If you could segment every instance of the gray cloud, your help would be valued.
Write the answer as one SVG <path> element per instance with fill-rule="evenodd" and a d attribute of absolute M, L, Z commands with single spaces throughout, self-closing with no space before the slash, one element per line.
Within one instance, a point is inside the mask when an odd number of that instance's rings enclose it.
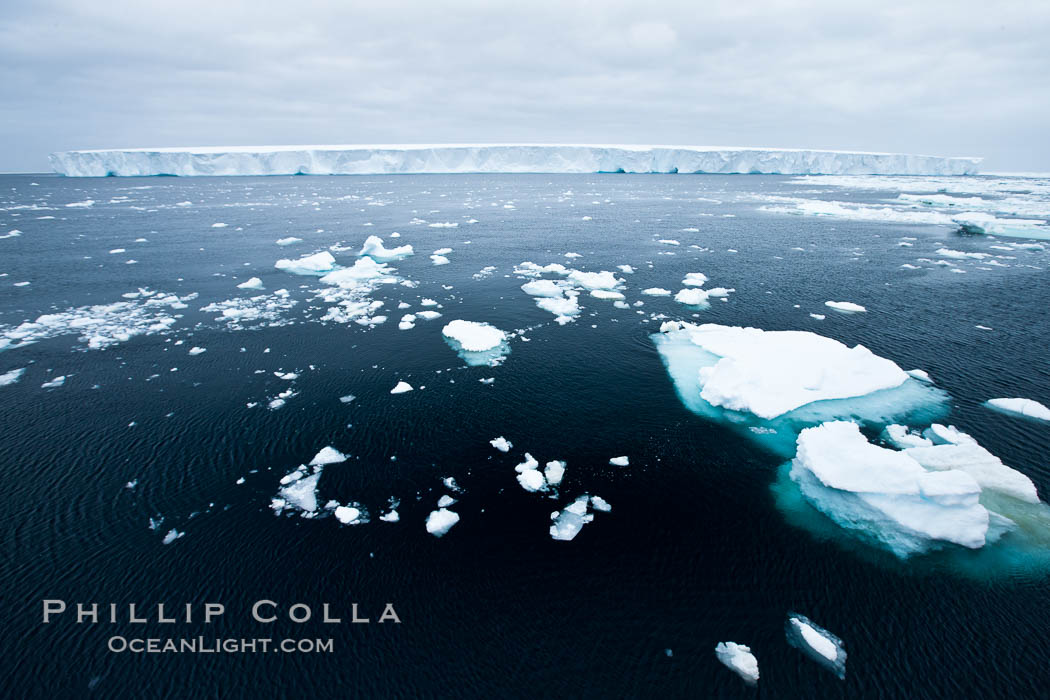
<path fill-rule="evenodd" d="M 0 12 L 0 154 L 0 170 L 43 170 L 51 150 L 171 145 L 470 142 L 508 141 L 744 145 L 876 150 L 987 156 L 986 169 L 1050 170 L 1050 140 L 1044 136 L 1050 104 L 1049 4 L 1037 2 L 697 2 L 425 2 L 337 3 L 303 0 L 292 3 L 186 0 L 177 3 L 8 0 Z"/>

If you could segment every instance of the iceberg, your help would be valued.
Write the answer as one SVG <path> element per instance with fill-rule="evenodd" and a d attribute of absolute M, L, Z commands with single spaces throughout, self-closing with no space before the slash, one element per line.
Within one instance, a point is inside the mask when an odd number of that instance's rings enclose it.
<path fill-rule="evenodd" d="M 143 148 L 57 152 L 49 156 L 52 169 L 61 175 L 83 177 L 176 175 L 183 176 L 291 175 L 304 174 L 327 175 L 422 173 L 738 173 L 858 175 L 975 175 L 981 158 L 821 150 L 736 147 L 552 144 L 412 144 L 408 145 L 352 145 Z"/>
<path fill-rule="evenodd" d="M 759 679 L 759 673 L 758 662 L 748 646 L 743 645 L 732 642 L 720 642 L 714 650 L 719 661 L 736 673 L 749 685 L 755 685 Z"/>
<path fill-rule="evenodd" d="M 816 624 L 804 616 L 794 613 L 789 613 L 786 625 L 786 636 L 789 643 L 826 668 L 841 679 L 845 679 L 845 664 L 847 656 L 842 640 Z"/>

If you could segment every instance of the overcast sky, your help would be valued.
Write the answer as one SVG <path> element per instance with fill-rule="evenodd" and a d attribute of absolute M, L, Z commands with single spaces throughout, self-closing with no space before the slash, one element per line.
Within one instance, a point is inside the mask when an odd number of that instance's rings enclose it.
<path fill-rule="evenodd" d="M 885 1 L 873 2 L 634 1 L 396 2 L 166 0 L 2 0 L 0 17 L 0 171 L 44 171 L 49 151 L 88 148 L 211 145 L 480 142 L 511 141 L 800 147 L 986 156 L 985 170 L 1050 170 L 1050 2 Z"/>

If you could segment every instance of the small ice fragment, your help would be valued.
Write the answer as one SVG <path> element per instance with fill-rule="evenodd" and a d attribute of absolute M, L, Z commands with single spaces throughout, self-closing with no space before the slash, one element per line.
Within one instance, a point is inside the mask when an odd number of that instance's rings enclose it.
<path fill-rule="evenodd" d="M 1050 408 L 1041 403 L 1031 399 L 1019 398 L 995 398 L 987 401 L 985 405 L 998 410 L 1004 412 L 1044 421 L 1050 421 Z"/>
<path fill-rule="evenodd" d="M 317 466 L 345 462 L 349 457 L 330 446 L 326 446 L 317 453 L 309 463 L 309 466 Z"/>
<path fill-rule="evenodd" d="M 173 528 L 164 536 L 162 540 L 162 544 L 167 545 L 184 536 L 186 532 L 181 532 Z"/>
<path fill-rule="evenodd" d="M 500 436 L 490 441 L 490 443 L 493 447 L 502 452 L 507 453 L 513 446 L 511 442 Z"/>
<path fill-rule="evenodd" d="M 358 508 L 349 506 L 339 506 L 335 508 L 334 513 L 335 517 L 343 524 L 350 524 L 356 522 L 360 518 L 361 512 Z"/>
<path fill-rule="evenodd" d="M 261 279 L 257 277 L 253 277 L 248 280 L 237 285 L 237 288 L 243 289 L 258 290 L 264 289 Z"/>
<path fill-rule="evenodd" d="M 837 637 L 814 623 L 806 617 L 791 612 L 788 617 L 786 628 L 786 635 L 789 643 L 802 651 L 841 679 L 845 678 L 845 664 L 847 655 L 842 641 Z"/>
<path fill-rule="evenodd" d="M 620 456 L 609 459 L 609 464 L 617 466 L 629 466 L 629 456 Z"/>
<path fill-rule="evenodd" d="M 193 356 L 201 354 L 206 352 L 206 348 L 195 346 L 188 351 L 189 355 Z"/>
<path fill-rule="evenodd" d="M 866 307 L 850 302 L 826 301 L 824 305 L 837 311 L 847 313 L 855 313 L 866 312 Z"/>
<path fill-rule="evenodd" d="M 54 388 L 62 386 L 64 384 L 66 377 L 64 376 L 60 376 L 53 379 L 42 384 L 40 388 Z"/>
<path fill-rule="evenodd" d="M 405 381 L 399 381 L 395 387 L 389 392 L 392 394 L 399 394 L 408 392 L 413 391 L 413 387 Z"/>

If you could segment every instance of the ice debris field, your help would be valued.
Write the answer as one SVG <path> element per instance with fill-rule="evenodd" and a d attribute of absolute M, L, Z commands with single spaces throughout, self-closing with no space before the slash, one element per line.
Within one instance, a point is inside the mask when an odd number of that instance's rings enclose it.
<path fill-rule="evenodd" d="M 70 174 L 366 172 L 378 175 L 328 180 L 321 178 L 25 180 L 0 196 L 0 398 L 6 410 L 64 408 L 64 416 L 109 399 L 101 419 L 121 416 L 108 444 L 152 444 L 149 428 L 174 440 L 182 434 L 209 446 L 214 462 L 185 464 L 169 455 L 159 438 L 153 460 L 108 463 L 120 491 L 106 516 L 131 521 L 150 546 L 169 554 L 214 536 L 232 511 L 289 539 L 320 534 L 334 540 L 366 544 L 387 531 L 430 552 L 511 538 L 583 558 L 660 519 L 697 496 L 668 490 L 643 512 L 636 496 L 684 461 L 688 473 L 722 488 L 738 477 L 763 494 L 750 508 L 763 509 L 801 548 L 832 546 L 888 569 L 1008 577 L 1018 571 L 1050 571 L 1049 396 L 1041 363 L 1042 316 L 1017 311 L 1046 270 L 1050 178 L 947 175 L 971 170 L 973 163 L 808 152 L 540 149 L 526 152 L 464 146 L 461 150 L 113 152 L 66 156 Z M 789 613 L 782 637 L 830 678 L 844 678 L 846 645 L 837 636 L 798 613 Z M 394 178 L 386 173 L 532 171 L 837 173 L 769 178 L 532 175 L 523 183 L 473 175 Z M 765 641 L 710 641 L 725 670 L 754 685 L 767 658 Z M 748 540 L 735 520 L 726 537 L 734 547 L 766 558 L 760 540 Z M 727 444 L 748 456 L 714 464 L 704 460 Z"/>

